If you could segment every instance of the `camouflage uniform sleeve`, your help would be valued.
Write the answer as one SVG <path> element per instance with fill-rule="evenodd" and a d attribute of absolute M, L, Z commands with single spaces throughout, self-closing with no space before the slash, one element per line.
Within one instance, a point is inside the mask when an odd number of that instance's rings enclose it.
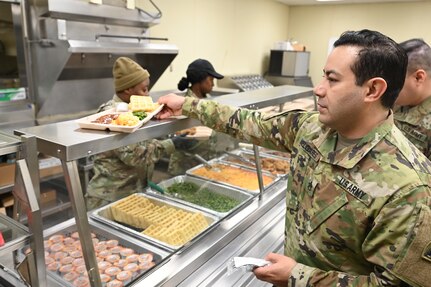
<path fill-rule="evenodd" d="M 363 252 L 366 259 L 374 265 L 374 272 L 367 275 L 354 275 L 337 271 L 326 271 L 298 263 L 293 269 L 289 281 L 289 287 L 316 286 L 351 286 L 355 287 L 376 286 L 403 286 L 407 285 L 414 286 L 430 286 L 431 278 L 431 200 L 429 187 L 419 186 L 413 188 L 407 195 L 398 195 L 382 209 L 374 220 L 374 224 L 364 241 L 362 245 Z"/>
<path fill-rule="evenodd" d="M 201 100 L 190 98 L 186 98 L 183 107 L 183 114 L 187 116 L 199 119 L 205 125 L 217 131 L 228 134 L 235 138 L 261 146 L 273 149 L 290 152 L 292 151 L 294 141 L 299 128 L 305 121 L 309 117 L 309 113 L 301 112 L 288 112 L 277 114 L 266 115 L 258 111 L 232 107 L 227 105 L 220 104 L 214 101 Z"/>
<path fill-rule="evenodd" d="M 130 166 L 140 167 L 144 167 L 157 161 L 165 155 L 169 155 L 174 152 L 175 148 L 171 139 L 161 141 L 157 140 L 151 140 L 140 142 L 136 144 L 126 146 L 116 149 L 115 152 L 119 159 L 127 165 Z"/>

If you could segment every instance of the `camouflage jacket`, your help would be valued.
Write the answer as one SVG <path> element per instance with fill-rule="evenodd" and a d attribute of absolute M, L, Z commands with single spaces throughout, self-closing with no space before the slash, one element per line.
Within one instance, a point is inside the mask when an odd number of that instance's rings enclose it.
<path fill-rule="evenodd" d="M 171 140 L 165 140 L 161 141 L 155 140 L 147 140 L 96 155 L 94 161 L 94 175 L 90 181 L 87 190 L 87 197 L 95 197 L 111 202 L 119 199 L 134 192 L 140 191 L 147 183 L 147 179 L 151 179 L 153 172 L 155 163 L 165 154 L 170 154 L 175 150 Z M 115 95 L 112 100 L 103 105 L 99 108 L 99 112 L 114 107 L 117 102 L 123 102 Z"/>
<path fill-rule="evenodd" d="M 201 163 L 201 162 L 193 158 L 188 154 L 197 154 L 209 160 L 217 156 L 222 152 L 228 149 L 232 149 L 235 145 L 230 137 L 225 135 L 221 133 L 217 133 L 213 131 L 208 139 L 209 140 L 195 140 L 192 138 L 190 139 L 190 143 L 195 143 L 186 150 L 181 150 L 177 148 L 175 152 L 171 155 L 169 163 L 168 172 L 173 175 L 180 175 L 185 173 L 189 169 Z M 190 97 L 195 99 L 199 99 L 198 98 L 191 89 L 187 89 L 184 95 L 186 97 Z M 211 96 L 206 96 L 209 98 Z"/>
<path fill-rule="evenodd" d="M 395 123 L 398 127 L 410 141 L 430 159 L 431 159 L 431 97 L 430 97 L 418 106 L 408 107 L 401 107 L 399 110 L 395 111 L 394 117 Z"/>
<path fill-rule="evenodd" d="M 210 101 L 186 100 L 183 106 L 183 114 L 201 120 L 204 124 L 217 130 L 258 145 L 291 153 L 292 160 L 286 196 L 285 255 L 293 258 L 299 263 L 293 268 L 289 281 L 289 287 L 307 286 L 398 286 L 406 282 L 414 286 L 431 286 L 431 163 L 421 152 L 410 143 L 394 125 L 392 115 L 356 144 L 334 152 L 338 133 L 318 122 L 318 113 L 299 112 L 295 111 L 267 116 L 256 111 L 236 109 Z"/>

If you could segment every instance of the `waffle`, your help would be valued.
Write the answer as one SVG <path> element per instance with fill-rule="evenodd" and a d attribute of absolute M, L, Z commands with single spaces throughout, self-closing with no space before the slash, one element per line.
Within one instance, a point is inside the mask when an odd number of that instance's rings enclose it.
<path fill-rule="evenodd" d="M 147 96 L 142 96 L 132 95 L 130 98 L 129 108 L 132 112 L 139 111 L 151 112 L 158 108 L 159 104 L 153 102 L 151 97 Z"/>
<path fill-rule="evenodd" d="M 155 205 L 147 198 L 134 194 L 112 205 L 111 210 L 114 220 L 139 228 L 145 229 L 142 233 L 149 236 L 174 246 L 183 245 L 207 227 L 208 223 L 205 218 L 201 213 L 194 213 L 171 207 L 164 205 Z"/>

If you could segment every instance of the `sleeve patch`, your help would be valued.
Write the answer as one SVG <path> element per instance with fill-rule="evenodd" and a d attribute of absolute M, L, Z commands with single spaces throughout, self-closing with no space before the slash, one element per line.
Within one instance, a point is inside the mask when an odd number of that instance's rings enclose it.
<path fill-rule="evenodd" d="M 397 277 L 409 284 L 415 286 L 429 286 L 429 282 L 431 282 L 431 244 L 430 240 L 431 228 L 431 210 L 429 206 L 425 205 L 421 205 L 420 213 L 414 229 L 416 234 L 406 253 L 395 266 L 394 270 L 393 270 Z"/>

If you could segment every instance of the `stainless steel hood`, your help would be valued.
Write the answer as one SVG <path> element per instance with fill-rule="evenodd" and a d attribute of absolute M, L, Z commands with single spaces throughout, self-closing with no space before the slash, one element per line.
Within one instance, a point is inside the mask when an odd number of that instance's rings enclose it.
<path fill-rule="evenodd" d="M 94 111 L 102 103 L 112 98 L 114 91 L 112 76 L 112 68 L 116 59 L 121 56 L 126 56 L 133 59 L 150 72 L 151 76 L 151 88 L 178 54 L 178 49 L 175 45 L 166 43 L 167 39 L 150 37 L 149 28 L 161 22 L 150 13 L 143 13 L 135 9 L 126 9 L 125 1 L 111 0 L 104 0 L 102 5 L 95 5 L 83 0 L 30 0 L 22 10 L 25 17 L 28 39 L 27 44 L 29 56 L 31 79 L 29 86 L 30 93 L 36 106 L 36 120 L 40 123 L 47 123 L 76 118 Z"/>

